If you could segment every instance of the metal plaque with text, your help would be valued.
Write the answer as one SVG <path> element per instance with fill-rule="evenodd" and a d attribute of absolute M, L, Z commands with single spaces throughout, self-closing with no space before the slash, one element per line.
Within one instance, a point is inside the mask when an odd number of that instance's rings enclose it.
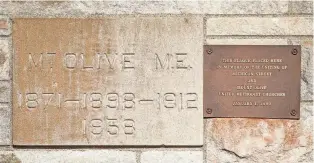
<path fill-rule="evenodd" d="M 204 84 L 204 100 L 204 117 L 241 117 L 264 118 L 276 118 L 299 119 L 300 115 L 300 83 L 301 61 L 301 46 L 281 45 L 209 45 L 204 47 Z"/>

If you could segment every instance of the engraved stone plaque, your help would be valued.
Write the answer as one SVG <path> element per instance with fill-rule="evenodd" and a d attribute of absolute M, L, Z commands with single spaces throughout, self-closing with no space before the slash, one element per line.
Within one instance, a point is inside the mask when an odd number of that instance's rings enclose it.
<path fill-rule="evenodd" d="M 299 119 L 300 115 L 300 88 L 301 56 L 300 46 L 279 45 L 274 46 L 270 45 L 209 45 L 204 47 L 204 117 L 241 117 L 264 118 L 280 118 Z"/>
<path fill-rule="evenodd" d="M 203 145 L 203 140 L 202 77 L 202 48 L 203 26 L 201 17 L 140 17 L 123 16 L 97 19 L 15 19 L 13 26 L 14 64 L 13 105 L 13 145 Z"/>

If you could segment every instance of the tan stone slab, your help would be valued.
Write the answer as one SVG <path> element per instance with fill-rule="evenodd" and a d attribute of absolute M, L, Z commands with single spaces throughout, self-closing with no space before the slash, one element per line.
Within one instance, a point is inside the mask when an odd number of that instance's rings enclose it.
<path fill-rule="evenodd" d="M 197 16 L 193 17 L 109 17 L 101 19 L 15 19 L 13 27 L 14 64 L 13 91 L 13 145 L 203 145 L 202 95 L 202 43 L 203 39 L 202 18 Z"/>

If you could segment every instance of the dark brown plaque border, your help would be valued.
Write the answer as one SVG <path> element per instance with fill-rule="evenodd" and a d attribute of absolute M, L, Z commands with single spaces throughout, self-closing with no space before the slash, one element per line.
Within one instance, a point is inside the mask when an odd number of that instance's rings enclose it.
<path fill-rule="evenodd" d="M 203 102 L 204 118 L 257 118 L 280 119 L 300 119 L 300 97 L 301 63 L 301 45 L 204 45 L 203 52 L 204 63 L 203 64 Z M 288 92 L 284 99 L 285 100 L 278 101 L 274 99 L 269 100 L 276 105 L 265 110 L 259 109 L 254 110 L 254 106 L 246 107 L 241 106 L 237 108 L 229 107 L 222 107 L 227 103 L 231 104 L 230 98 L 225 100 L 221 97 L 218 97 L 217 88 L 223 86 L 228 88 L 234 81 L 223 72 L 218 72 L 215 68 L 222 58 L 227 56 L 232 58 L 233 57 L 246 58 L 244 57 L 271 58 L 284 58 L 285 62 L 288 66 L 287 70 L 279 72 L 281 74 L 272 78 L 267 80 L 265 79 L 262 84 L 271 84 L 272 88 L 276 89 L 283 88 L 285 92 Z M 227 79 L 225 80 L 215 80 L 218 79 Z M 264 97 L 256 97 L 260 99 Z"/>

